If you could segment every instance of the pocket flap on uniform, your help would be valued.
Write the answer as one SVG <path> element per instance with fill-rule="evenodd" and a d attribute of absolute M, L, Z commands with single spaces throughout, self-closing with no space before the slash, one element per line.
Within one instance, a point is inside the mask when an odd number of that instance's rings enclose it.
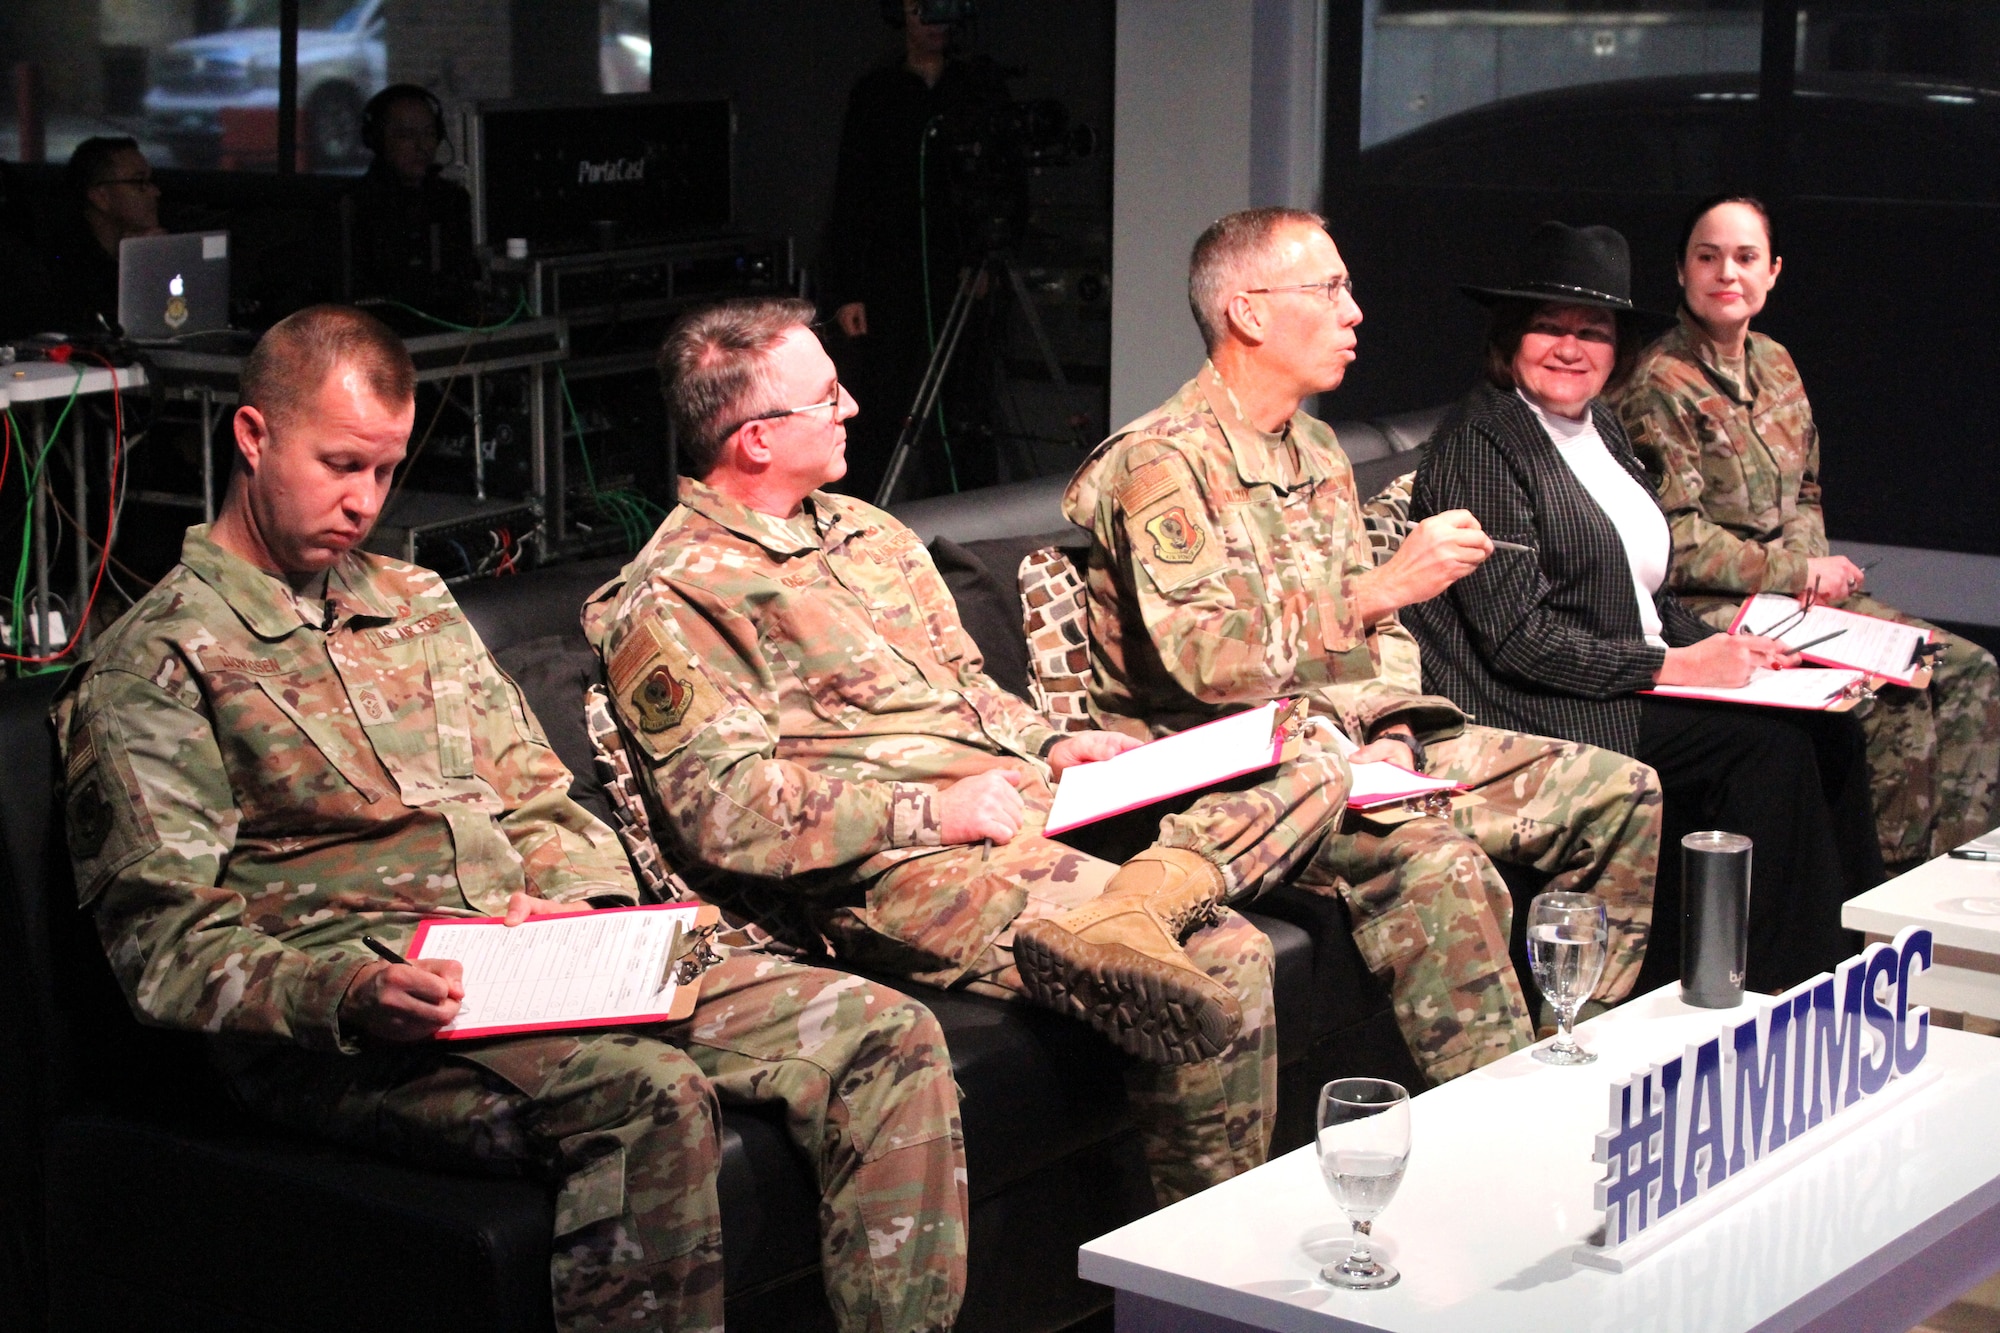
<path fill-rule="evenodd" d="M 554 1237 L 560 1239 L 595 1223 L 618 1217 L 624 1212 L 626 1151 L 623 1145 L 617 1145 L 611 1152 L 568 1177 L 557 1195 Z"/>
<path fill-rule="evenodd" d="M 1374 973 L 1391 972 L 1421 956 L 1431 943 L 1431 939 L 1414 905 L 1405 903 L 1353 930 L 1353 937 L 1367 967 Z"/>

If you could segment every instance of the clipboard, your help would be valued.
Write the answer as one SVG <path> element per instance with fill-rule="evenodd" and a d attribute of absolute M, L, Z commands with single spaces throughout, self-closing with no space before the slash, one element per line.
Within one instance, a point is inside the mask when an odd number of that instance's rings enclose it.
<path fill-rule="evenodd" d="M 450 957 L 465 967 L 465 1006 L 459 1018 L 435 1034 L 438 1040 L 462 1040 L 534 1032 L 682 1021 L 691 1015 L 699 1000 L 702 970 L 716 959 L 710 943 L 721 928 L 719 909 L 710 904 L 690 901 L 534 917 L 512 928 L 497 918 L 432 918 L 421 922 L 405 953 L 412 960 Z"/>
<path fill-rule="evenodd" d="M 1109 759 L 1067 768 L 1058 784 L 1044 833 L 1052 838 L 1265 769 L 1296 757 L 1309 717 L 1307 700 L 1295 698 L 1276 701 L 1156 740 Z"/>

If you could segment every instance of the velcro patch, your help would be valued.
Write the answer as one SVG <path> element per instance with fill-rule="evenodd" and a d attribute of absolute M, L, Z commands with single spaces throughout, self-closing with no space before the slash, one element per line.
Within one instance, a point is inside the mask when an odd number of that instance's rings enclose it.
<path fill-rule="evenodd" d="M 1125 482 L 1117 496 L 1119 506 L 1128 515 L 1134 515 L 1181 489 L 1184 473 L 1163 459 L 1141 466 Z"/>
<path fill-rule="evenodd" d="M 414 621 L 365 631 L 361 637 L 379 647 L 385 647 L 431 634 L 462 619 L 461 615 L 453 609 L 446 608 L 431 613 Z"/>
<path fill-rule="evenodd" d="M 607 679 L 621 715 L 642 748 L 655 759 L 663 758 L 673 748 L 666 743 L 670 733 L 690 734 L 722 710 L 722 697 L 700 667 L 672 637 L 655 613 L 642 615 L 607 663 Z"/>
<path fill-rule="evenodd" d="M 1162 593 L 1171 593 L 1223 568 L 1227 553 L 1220 533 L 1213 528 L 1211 519 L 1192 494 L 1177 489 L 1148 509 L 1127 513 L 1127 535 L 1133 554 Z"/>
<path fill-rule="evenodd" d="M 277 659 L 268 657 L 260 658 L 249 658 L 222 652 L 205 652 L 200 654 L 201 665 L 205 671 L 232 671 L 261 676 L 282 674 L 282 668 Z"/>

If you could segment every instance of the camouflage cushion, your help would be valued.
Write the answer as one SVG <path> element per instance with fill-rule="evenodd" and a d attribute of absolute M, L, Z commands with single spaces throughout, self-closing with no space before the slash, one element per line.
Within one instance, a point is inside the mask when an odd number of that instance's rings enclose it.
<path fill-rule="evenodd" d="M 1396 478 L 1362 505 L 1363 522 L 1374 564 L 1380 566 L 1391 558 L 1414 526 L 1409 517 L 1414 476 L 1413 470 Z"/>
<path fill-rule="evenodd" d="M 1047 546 L 1030 553 L 1021 562 L 1018 575 L 1023 621 L 1028 650 L 1030 700 L 1055 730 L 1076 733 L 1091 729 L 1087 697 L 1089 656 L 1083 581 L 1071 557 L 1056 546 Z"/>
<path fill-rule="evenodd" d="M 640 882 L 644 900 L 654 902 L 685 901 L 693 896 L 662 858 L 652 831 L 650 813 L 610 707 L 609 698 L 602 684 L 590 684 L 584 694 L 584 722 L 595 754 L 595 762 L 614 815 L 611 823 L 625 849 Z"/>

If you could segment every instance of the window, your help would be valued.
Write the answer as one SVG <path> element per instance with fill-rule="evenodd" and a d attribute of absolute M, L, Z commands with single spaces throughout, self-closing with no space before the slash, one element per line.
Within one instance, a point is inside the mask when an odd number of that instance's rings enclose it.
<path fill-rule="evenodd" d="M 1506 98 L 1555 89 L 1661 76 L 1757 72 L 1763 7 L 1758 0 L 1657 0 L 1640 8 L 1592 4 L 1585 13 L 1561 0 L 1489 0 L 1475 8 L 1456 8 L 1415 0 L 1370 0 L 1364 37 L 1361 146 L 1365 149 L 1409 133 L 1439 119 Z"/>

